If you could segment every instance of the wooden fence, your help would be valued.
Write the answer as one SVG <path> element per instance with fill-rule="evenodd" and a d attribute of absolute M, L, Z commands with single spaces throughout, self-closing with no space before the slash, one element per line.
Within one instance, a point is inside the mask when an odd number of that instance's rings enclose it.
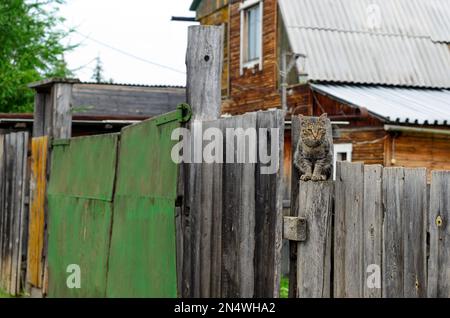
<path fill-rule="evenodd" d="M 26 255 L 28 208 L 27 200 L 28 194 L 28 158 L 27 154 L 28 150 L 28 133 L 23 132 L 0 135 L 0 288 L 12 295 L 16 295 L 20 293 L 22 287 L 24 286 Z"/>
<path fill-rule="evenodd" d="M 216 128 L 226 137 L 227 128 L 253 129 L 257 132 L 261 129 L 276 129 L 278 140 L 272 140 L 265 134 L 258 134 L 255 140 L 257 145 L 254 149 L 257 153 L 272 154 L 276 171 L 270 174 L 264 174 L 261 170 L 264 165 L 260 163 L 236 163 L 238 154 L 248 151 L 249 143 L 236 143 L 234 139 L 224 138 L 223 143 L 222 163 L 195 163 L 185 165 L 184 193 L 187 199 L 181 217 L 179 246 L 183 246 L 179 257 L 183 260 L 182 267 L 182 296 L 187 297 L 277 297 L 279 292 L 281 261 L 282 229 L 282 189 L 281 185 L 284 129 L 284 111 L 274 111 L 250 113 L 244 115 L 203 122 L 203 131 L 209 128 Z M 230 153 L 235 163 L 230 163 Z"/>
<path fill-rule="evenodd" d="M 386 298 L 409 297 L 450 297 L 450 244 L 448 228 L 448 221 L 450 217 L 450 171 L 436 171 L 432 172 L 431 190 L 427 191 L 427 180 L 426 169 L 384 168 L 382 166 L 340 162 L 337 166 L 336 182 L 315 183 L 311 182 L 299 182 L 299 208 L 296 215 L 306 221 L 308 234 L 305 241 L 297 243 L 297 297 L 381 297 Z"/>

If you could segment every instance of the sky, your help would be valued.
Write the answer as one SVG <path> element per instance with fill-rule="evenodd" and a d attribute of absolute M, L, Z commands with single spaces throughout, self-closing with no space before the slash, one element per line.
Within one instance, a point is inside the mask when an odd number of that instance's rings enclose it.
<path fill-rule="evenodd" d="M 67 0 L 60 8 L 59 15 L 66 18 L 64 29 L 74 28 L 74 32 L 65 39 L 66 43 L 79 44 L 77 48 L 65 55 L 69 69 L 75 70 L 75 77 L 83 81 L 92 81 L 92 77 L 96 63 L 95 59 L 99 56 L 103 66 L 105 80 L 111 79 L 116 83 L 159 85 L 185 85 L 186 77 L 185 57 L 187 44 L 187 27 L 196 23 L 170 21 L 172 16 L 187 16 L 192 17 L 196 14 L 188 10 L 192 0 L 167 0 L 163 1 L 151 0 Z M 150 64 L 152 63 L 162 65 L 168 68 Z"/>

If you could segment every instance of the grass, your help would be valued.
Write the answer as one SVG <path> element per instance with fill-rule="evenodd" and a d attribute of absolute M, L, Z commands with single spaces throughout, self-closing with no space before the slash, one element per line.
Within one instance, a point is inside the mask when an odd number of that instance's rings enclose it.
<path fill-rule="evenodd" d="M 7 293 L 6 293 L 0 289 L 0 298 L 11 298 L 11 296 Z"/>
<path fill-rule="evenodd" d="M 282 277 L 280 283 L 280 298 L 288 298 L 289 285 L 289 281 L 288 277 Z"/>

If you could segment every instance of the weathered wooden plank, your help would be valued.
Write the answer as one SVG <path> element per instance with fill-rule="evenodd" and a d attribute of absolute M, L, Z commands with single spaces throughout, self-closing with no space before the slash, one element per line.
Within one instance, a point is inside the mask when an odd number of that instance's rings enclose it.
<path fill-rule="evenodd" d="M 17 295 L 20 291 L 21 264 L 22 252 L 21 247 L 23 230 L 24 214 L 25 214 L 24 207 L 24 186 L 26 175 L 27 140 L 27 133 L 20 132 L 15 134 L 17 138 L 14 147 L 15 163 L 16 169 L 13 182 L 14 190 L 14 207 L 13 213 L 14 223 L 12 235 L 13 247 L 12 275 L 11 288 L 11 295 Z"/>
<path fill-rule="evenodd" d="M 298 216 L 306 218 L 309 230 L 307 241 L 298 243 L 297 276 L 297 294 L 299 298 L 322 297 L 331 297 L 331 249 L 332 229 L 331 231 L 332 219 L 333 191 L 333 182 L 329 181 L 323 182 L 303 182 L 302 180 L 299 184 L 299 212 Z"/>
<path fill-rule="evenodd" d="M 428 223 L 430 236 L 430 254 L 428 262 L 428 297 L 438 298 L 437 297 L 450 298 L 450 223 L 450 171 L 433 171 L 432 175 L 430 197 L 430 206 Z"/>
<path fill-rule="evenodd" d="M 254 293 L 254 254 L 255 240 L 254 236 L 255 224 L 255 163 L 230 163 L 224 164 L 223 183 L 223 218 L 222 237 L 223 241 L 222 270 L 222 297 L 253 297 Z M 245 130 L 252 127 L 256 127 L 256 113 L 249 113 L 249 114 L 238 116 L 224 120 L 224 129 L 229 128 L 241 128 Z M 244 149 L 237 147 L 236 138 L 226 137 L 226 152 L 228 156 L 234 148 L 234 162 L 236 162 L 238 158 L 237 154 Z M 245 143 L 241 143 L 240 146 L 245 148 Z"/>
<path fill-rule="evenodd" d="M 200 207 L 198 211 L 196 211 L 200 216 L 199 224 L 201 234 L 199 238 L 200 244 L 199 256 L 200 256 L 200 297 L 211 297 L 212 271 L 212 266 L 213 238 L 212 234 L 213 222 L 213 194 L 215 181 L 214 178 L 214 166 L 210 163 L 204 163 L 195 167 L 201 170 L 200 175 L 201 180 L 199 185 L 197 188 L 197 197 L 199 201 Z M 203 122 L 203 132 L 215 125 L 210 122 Z M 203 149 L 210 142 L 203 140 Z"/>
<path fill-rule="evenodd" d="M 383 198 L 384 212 L 382 259 L 382 298 L 394 298 L 403 297 L 403 271 L 404 267 L 403 258 L 403 254 L 404 244 L 402 232 L 403 227 L 402 222 L 402 202 L 404 199 L 404 168 L 385 168 L 383 171 Z"/>
<path fill-rule="evenodd" d="M 220 107 L 215 106 L 221 104 L 221 83 L 223 59 L 223 28 L 219 26 L 190 26 L 188 29 L 188 43 L 186 60 L 187 70 L 187 102 L 191 105 L 193 112 L 193 120 L 213 120 L 219 118 L 220 114 Z"/>
<path fill-rule="evenodd" d="M 374 275 L 381 274 L 382 254 L 382 226 L 383 222 L 382 197 L 382 175 L 383 167 L 380 165 L 368 165 L 364 167 L 364 191 L 363 214 L 363 246 L 363 269 L 366 278 L 363 285 L 363 297 L 368 298 L 381 298 L 381 277 L 371 276 L 373 280 L 368 285 L 369 276 Z M 375 265 L 374 268 L 369 267 Z"/>
<path fill-rule="evenodd" d="M 53 137 L 58 139 L 69 138 L 71 137 L 72 121 L 71 105 L 72 91 L 72 84 L 62 83 L 56 83 L 53 88 L 53 98 L 52 121 L 52 131 Z"/>
<path fill-rule="evenodd" d="M 278 297 L 281 271 L 282 224 L 282 170 L 283 166 L 282 163 L 284 152 L 284 111 L 257 112 L 258 150 L 258 162 L 256 166 L 256 179 L 255 184 L 256 188 L 255 217 L 255 297 Z M 273 162 L 263 163 L 267 159 L 262 157 L 271 154 Z M 276 171 L 265 171 L 271 164 Z M 272 132 L 278 132 L 278 134 L 271 135 Z M 274 136 L 277 140 L 271 140 Z"/>
<path fill-rule="evenodd" d="M 43 270 L 42 257 L 44 240 L 45 210 L 45 198 L 47 183 L 46 177 L 47 169 L 46 169 L 48 149 L 48 136 L 32 138 L 31 155 L 31 166 L 30 189 L 30 209 L 28 233 L 29 233 L 28 240 L 27 273 L 27 281 L 35 287 L 42 288 L 42 283 Z"/>
<path fill-rule="evenodd" d="M 426 245 L 427 233 L 427 201 L 426 197 L 427 181 L 427 172 L 425 168 L 420 169 L 404 169 L 404 181 L 402 213 L 403 233 L 403 243 L 404 241 L 403 252 L 404 263 L 403 272 L 404 283 L 403 290 L 404 292 L 403 297 L 426 297 L 427 293 Z"/>
<path fill-rule="evenodd" d="M 364 169 L 363 164 L 359 163 L 338 162 L 336 169 L 335 207 L 334 230 L 334 297 L 362 297 L 364 281 L 363 256 L 363 211 L 364 189 Z"/>
<path fill-rule="evenodd" d="M 202 166 L 201 162 L 203 151 L 194 147 L 196 141 L 192 140 L 191 145 L 191 151 L 196 163 L 186 163 L 182 166 L 184 178 L 184 195 L 182 211 L 181 232 L 176 234 L 182 236 L 183 244 L 183 254 L 182 268 L 177 272 L 182 275 L 181 284 L 182 293 L 184 297 L 209 297 L 211 293 L 211 263 L 212 252 L 210 247 L 212 228 L 206 224 L 211 224 L 213 213 L 211 209 L 202 210 Z M 191 105 L 193 113 L 192 122 L 188 127 L 193 135 L 196 121 L 217 119 L 220 115 L 221 95 L 220 78 L 222 70 L 222 31 L 221 27 L 205 26 L 191 26 L 188 32 L 188 45 L 186 58 L 187 72 L 187 102 Z M 200 279 L 202 271 L 202 264 L 208 268 L 208 273 L 205 273 L 203 281 Z M 206 167 L 205 173 L 209 174 L 211 167 Z M 202 245 L 205 249 L 200 250 Z M 203 234 L 202 229 L 206 230 Z M 203 196 L 207 195 L 206 191 Z"/>
<path fill-rule="evenodd" d="M 297 298 L 297 242 L 293 241 L 289 241 L 289 298 Z M 298 209 L 299 201 L 298 196 L 300 175 L 298 169 L 294 165 L 292 160 L 291 171 L 291 199 L 290 216 L 298 216 Z M 291 153 L 294 154 L 296 150 L 299 138 L 300 128 L 300 119 L 296 116 L 292 116 L 291 133 Z"/>
<path fill-rule="evenodd" d="M 6 136 L 6 145 L 7 167 L 8 171 L 6 183 L 7 189 L 6 196 L 7 208 L 6 206 L 7 220 L 7 227 L 6 238 L 7 242 L 6 247 L 6 253 L 5 280 L 6 283 L 5 288 L 8 293 L 13 294 L 12 287 L 12 282 L 13 274 L 12 270 L 14 263 L 13 254 L 13 250 L 14 214 L 13 212 L 15 208 L 14 189 L 14 180 L 17 167 L 15 159 L 15 149 L 14 145 L 16 145 L 17 135 L 12 133 Z"/>
<path fill-rule="evenodd" d="M 43 92 L 38 92 L 38 90 L 35 94 L 34 102 L 33 131 L 33 136 L 38 137 L 38 136 L 42 136 L 45 134 L 44 131 L 45 106 L 45 102 L 46 94 Z"/>
<path fill-rule="evenodd" d="M 300 242 L 307 240 L 307 226 L 306 219 L 297 217 L 285 216 L 283 219 L 283 238 L 289 240 Z"/>
<path fill-rule="evenodd" d="M 210 297 L 221 297 L 221 281 L 222 259 L 222 236 L 223 192 L 223 163 L 213 163 L 212 166 L 213 183 L 212 196 L 212 230 L 211 234 L 212 238 L 211 247 L 211 290 Z M 216 127 L 222 131 L 222 121 L 216 121 Z M 222 148 L 225 141 L 222 139 Z M 224 155 L 222 154 L 222 160 Z"/>

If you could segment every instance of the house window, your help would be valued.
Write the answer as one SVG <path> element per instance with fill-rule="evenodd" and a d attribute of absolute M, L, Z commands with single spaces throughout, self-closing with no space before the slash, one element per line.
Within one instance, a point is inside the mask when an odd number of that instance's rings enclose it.
<path fill-rule="evenodd" d="M 351 162 L 352 160 L 352 145 L 353 144 L 350 143 L 346 144 L 334 144 L 333 167 L 334 167 L 333 172 L 333 180 L 335 180 L 336 176 L 336 162 L 339 161 L 346 161 Z"/>
<path fill-rule="evenodd" d="M 241 10 L 241 76 L 243 73 L 244 68 L 252 68 L 259 64 L 259 70 L 262 70 L 262 24 L 263 0 L 247 0 L 242 3 L 240 8 Z"/>

